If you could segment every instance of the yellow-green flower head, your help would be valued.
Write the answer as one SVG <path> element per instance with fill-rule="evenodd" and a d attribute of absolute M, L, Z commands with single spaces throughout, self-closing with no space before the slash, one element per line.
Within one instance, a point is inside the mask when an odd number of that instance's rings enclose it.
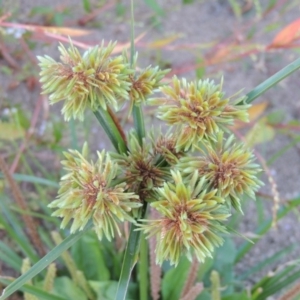
<path fill-rule="evenodd" d="M 126 183 L 114 185 L 113 180 L 116 176 L 118 169 L 118 165 L 111 160 L 109 155 L 104 152 L 97 152 L 98 159 L 95 163 L 87 161 L 87 144 L 85 144 L 81 153 L 76 150 L 70 150 L 64 153 L 66 160 L 62 161 L 64 168 L 68 173 L 61 178 L 57 199 L 50 203 L 49 207 L 57 209 L 52 215 L 64 218 L 60 227 L 64 228 L 72 218 L 73 220 L 71 228 L 71 233 L 83 229 L 89 220 L 92 220 L 97 236 L 101 240 L 104 234 L 109 241 L 114 236 L 115 230 L 120 236 L 120 231 L 118 226 L 118 222 L 128 221 L 135 222 L 130 214 L 132 209 L 140 207 L 139 197 L 133 193 L 126 192 Z"/>
<path fill-rule="evenodd" d="M 157 263 L 162 264 L 164 260 L 169 260 L 171 264 L 177 264 L 181 255 L 185 254 L 190 260 L 194 254 L 199 261 L 203 262 L 206 257 L 211 257 L 214 247 L 222 244 L 223 240 L 219 234 L 226 232 L 225 228 L 220 222 L 226 220 L 229 216 L 223 204 L 224 200 L 216 195 L 217 191 L 213 190 L 208 192 L 202 188 L 205 182 L 204 176 L 199 182 L 199 176 L 197 170 L 193 175 L 188 185 L 184 183 L 179 172 L 175 172 L 171 171 L 174 183 L 165 183 L 163 187 L 157 189 L 159 196 L 158 201 L 151 203 L 151 206 L 155 208 L 161 215 L 161 219 L 149 220 L 140 220 L 145 223 L 139 225 L 141 230 L 148 235 L 148 237 L 155 235 L 157 239 L 156 257 Z"/>
<path fill-rule="evenodd" d="M 40 72 L 43 94 L 50 94 L 50 100 L 51 104 L 64 100 L 64 104 L 62 110 L 66 121 L 72 117 L 83 120 L 85 109 L 89 106 L 92 110 L 96 110 L 100 106 L 105 110 L 107 103 L 111 105 L 117 110 L 120 104 L 120 99 L 128 98 L 128 91 L 130 87 L 128 80 L 128 75 L 132 72 L 121 56 L 117 57 L 111 57 L 115 44 L 110 42 L 105 48 L 102 41 L 102 45 L 94 47 L 87 51 L 81 56 L 77 48 L 72 45 L 67 49 L 62 45 L 59 46 L 60 56 L 61 62 L 57 62 L 48 56 L 38 58 L 40 62 L 41 72 Z"/>
<path fill-rule="evenodd" d="M 179 152 L 180 149 L 188 150 L 192 146 L 197 145 L 202 138 L 209 139 L 214 134 L 218 132 L 220 128 L 224 129 L 224 125 L 232 125 L 235 118 L 245 121 L 249 120 L 247 112 L 248 105 L 236 105 L 230 102 L 230 98 L 224 98 L 224 94 L 222 91 L 222 84 L 216 85 L 213 81 L 205 80 L 201 80 L 189 83 L 184 79 L 180 80 L 175 75 L 173 78 L 173 87 L 167 86 L 159 88 L 165 97 L 149 100 L 149 104 L 158 105 L 158 117 L 171 125 L 176 125 L 178 137 L 177 139 L 176 148 Z M 240 98 L 236 103 L 241 101 Z"/>
<path fill-rule="evenodd" d="M 123 154 L 111 153 L 111 155 L 120 167 L 121 173 L 119 178 L 123 178 L 129 187 L 130 190 L 139 193 L 141 199 L 148 201 L 154 198 L 154 187 L 158 187 L 163 185 L 164 181 L 170 178 L 169 167 L 167 166 L 159 166 L 157 161 L 158 157 L 154 155 L 150 145 L 147 145 L 144 140 L 142 146 L 141 146 L 134 132 L 130 132 L 128 139 L 128 148 L 129 150 L 127 154 Z"/>
<path fill-rule="evenodd" d="M 160 81 L 164 78 L 165 74 L 169 72 L 169 70 L 160 70 L 158 67 L 152 68 L 149 66 L 145 69 L 136 69 L 138 55 L 136 53 L 133 61 L 132 68 L 135 69 L 135 72 L 129 76 L 130 86 L 129 96 L 130 100 L 130 107 L 131 105 L 130 112 L 134 104 L 135 105 L 140 105 L 141 103 L 145 103 L 146 99 L 151 95 L 162 85 Z M 125 62 L 128 62 L 128 59 L 125 53 L 123 54 Z"/>
<path fill-rule="evenodd" d="M 217 142 L 203 143 L 203 148 L 199 148 L 202 155 L 197 157 L 182 158 L 177 166 L 179 170 L 188 175 L 193 173 L 196 169 L 198 171 L 200 176 L 205 176 L 208 182 L 210 187 L 218 190 L 218 195 L 227 198 L 235 209 L 241 211 L 241 206 L 240 199 L 244 193 L 255 199 L 255 193 L 263 183 L 257 178 L 258 174 L 261 170 L 258 165 L 254 163 L 254 156 L 252 152 L 246 149 L 242 143 L 236 143 L 233 134 L 226 141 L 221 132 L 217 136 Z"/>
<path fill-rule="evenodd" d="M 179 160 L 179 158 L 184 156 L 186 154 L 182 151 L 176 151 L 176 142 L 177 138 L 173 133 L 169 132 L 168 131 L 165 135 L 161 132 L 158 133 L 153 131 L 150 134 L 154 155 L 161 156 L 170 166 L 177 164 Z"/>

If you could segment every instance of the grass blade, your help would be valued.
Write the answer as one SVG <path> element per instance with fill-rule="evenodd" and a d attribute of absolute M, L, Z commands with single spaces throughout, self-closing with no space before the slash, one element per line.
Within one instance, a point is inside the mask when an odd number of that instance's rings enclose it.
<path fill-rule="evenodd" d="M 288 201 L 287 205 L 281 208 L 277 214 L 277 220 L 281 219 L 282 218 L 293 209 L 297 206 L 300 205 L 300 198 L 295 198 L 295 199 Z M 244 256 L 244 255 L 255 245 L 247 241 L 238 249 L 236 257 L 235 262 L 236 263 L 241 260 Z M 272 226 L 272 218 L 263 223 L 254 233 L 260 236 L 264 235 Z M 252 241 L 257 241 L 261 238 L 256 238 Z"/>
<path fill-rule="evenodd" d="M 299 58 L 295 60 L 295 61 L 288 65 L 260 84 L 247 94 L 246 97 L 245 102 L 249 104 L 262 94 L 282 80 L 300 68 L 300 58 Z"/>
<path fill-rule="evenodd" d="M 36 262 L 39 258 L 36 253 L 28 239 L 23 229 L 23 225 L 21 224 L 19 219 L 7 208 L 5 203 L 6 201 L 5 197 L 0 197 L 0 213 L 1 211 L 0 218 L 0 222 L 10 237 L 17 243 L 24 254 L 29 258 L 30 258 L 31 262 Z"/>
<path fill-rule="evenodd" d="M 37 297 L 41 300 L 68 300 L 65 298 L 63 298 L 47 292 L 39 288 L 35 287 L 31 285 L 23 285 L 21 289 L 20 290 L 27 293 L 31 294 Z M 8 284 L 12 283 L 12 279 L 4 278 L 5 277 L 0 277 L 0 282 L 3 284 Z"/>
<path fill-rule="evenodd" d="M 17 271 L 20 271 L 22 264 L 22 259 L 9 247 L 1 241 L 0 242 L 0 259 L 6 263 L 8 265 L 13 268 Z"/>
<path fill-rule="evenodd" d="M 24 174 L 16 174 L 16 173 L 11 176 L 17 181 L 21 181 L 33 183 L 44 185 L 51 187 L 58 188 L 59 186 L 60 185 L 56 182 L 46 179 Z M 5 178 L 2 172 L 0 172 L 0 179 L 4 179 Z"/>
<path fill-rule="evenodd" d="M 239 275 L 239 280 L 244 280 L 248 278 L 251 275 L 257 272 L 258 272 L 266 266 L 267 266 L 273 263 L 289 253 L 293 250 L 295 249 L 296 245 L 294 244 L 289 246 L 288 246 L 281 250 L 277 252 L 273 255 L 267 259 L 263 261 L 258 262 L 258 263 L 240 276 Z"/>
<path fill-rule="evenodd" d="M 91 228 L 92 224 L 90 223 L 85 229 L 69 236 L 60 244 L 53 249 L 46 255 L 41 259 L 26 272 L 10 284 L 7 287 L 2 293 L 0 300 L 6 299 L 16 291 L 23 287 L 25 283 L 29 281 L 38 274 L 61 255 L 64 251 L 71 247 L 75 242 L 79 240 L 82 235 L 90 228 Z"/>

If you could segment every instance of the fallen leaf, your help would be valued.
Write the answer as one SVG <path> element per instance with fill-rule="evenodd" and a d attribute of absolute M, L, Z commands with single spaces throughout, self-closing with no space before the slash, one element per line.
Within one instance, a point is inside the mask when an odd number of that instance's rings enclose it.
<path fill-rule="evenodd" d="M 25 130 L 20 126 L 14 123 L 6 122 L 0 122 L 0 139 L 12 141 L 17 139 L 22 138 L 25 136 Z"/>
<path fill-rule="evenodd" d="M 280 47 L 288 45 L 292 43 L 296 40 L 300 38 L 300 19 L 298 19 L 296 20 L 285 27 L 276 35 L 271 44 L 269 47 L 274 47 L 272 48 Z"/>

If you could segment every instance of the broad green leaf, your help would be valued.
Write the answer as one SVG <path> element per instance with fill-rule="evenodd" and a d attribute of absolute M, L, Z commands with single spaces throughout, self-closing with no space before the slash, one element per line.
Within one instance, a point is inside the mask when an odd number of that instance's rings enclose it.
<path fill-rule="evenodd" d="M 165 273 L 165 274 L 162 281 L 162 295 L 164 300 L 167 300 L 180 299 L 181 292 L 187 277 L 191 264 L 191 263 L 187 258 L 183 257 L 182 257 L 176 268 L 174 267 Z"/>
<path fill-rule="evenodd" d="M 102 281 L 106 281 L 110 279 L 110 273 L 108 268 L 107 268 L 105 259 L 102 252 L 102 248 L 101 244 L 94 233 L 89 233 L 81 238 L 75 245 L 73 245 L 71 250 L 72 256 L 78 268 L 84 273 L 85 277 L 89 280 Z"/>
<path fill-rule="evenodd" d="M 78 300 L 86 300 L 88 299 L 84 292 L 68 277 L 64 276 L 62 277 L 58 277 L 54 279 L 53 293 L 54 293 L 63 297 L 67 299 Z"/>

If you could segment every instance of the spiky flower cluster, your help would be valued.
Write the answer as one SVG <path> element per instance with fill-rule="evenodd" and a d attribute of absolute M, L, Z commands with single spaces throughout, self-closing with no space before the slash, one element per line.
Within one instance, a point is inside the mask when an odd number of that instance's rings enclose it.
<path fill-rule="evenodd" d="M 202 81 L 188 83 L 185 79 L 179 80 L 175 75 L 173 78 L 173 87 L 169 86 L 165 86 L 160 89 L 164 97 L 149 100 L 149 104 L 159 105 L 158 110 L 158 117 L 170 125 L 176 125 L 177 140 L 176 145 L 177 152 L 181 149 L 189 150 L 191 146 L 195 146 L 203 139 L 210 139 L 216 133 L 226 125 L 232 125 L 235 118 L 243 121 L 247 121 L 247 111 L 248 105 L 235 105 L 235 103 L 230 103 L 230 98 L 224 98 L 224 94 L 221 90 L 223 84 L 215 85 L 213 81 L 206 80 Z"/>
<path fill-rule="evenodd" d="M 245 194 L 253 198 L 261 183 L 257 178 L 260 169 L 254 162 L 253 154 L 240 143 L 235 142 L 233 136 L 223 134 L 236 119 L 248 121 L 247 110 L 249 106 L 240 99 L 234 100 L 225 97 L 222 91 L 222 84 L 216 85 L 213 81 L 205 80 L 190 83 L 183 79 L 173 78 L 172 85 L 161 86 L 161 82 L 166 72 L 150 67 L 139 71 L 135 71 L 136 55 L 131 68 L 125 55 L 112 58 L 114 44 L 110 43 L 107 47 L 102 46 L 90 49 L 81 56 L 77 49 L 71 45 L 68 50 L 60 46 L 61 62 L 56 62 L 50 57 L 40 58 L 41 74 L 44 92 L 51 94 L 50 99 L 52 103 L 64 100 L 63 112 L 67 120 L 72 116 L 82 119 L 85 108 L 97 109 L 110 114 L 112 123 L 105 123 L 103 127 L 115 145 L 119 144 L 119 137 L 112 137 L 112 131 L 108 130 L 111 125 L 115 125 L 116 130 L 120 129 L 117 119 L 110 107 L 118 109 L 124 100 L 130 100 L 130 112 L 134 105 L 139 106 L 143 104 L 159 105 L 156 116 L 168 124 L 170 129 L 165 133 L 154 130 L 147 131 L 145 138 L 132 129 L 126 140 L 123 132 L 119 132 L 125 146 L 116 153 L 97 152 L 98 160 L 94 163 L 87 160 L 86 145 L 82 153 L 72 150 L 65 154 L 66 160 L 62 162 L 67 173 L 61 180 L 61 185 L 57 199 L 49 205 L 56 209 L 53 215 L 63 217 L 62 228 L 72 219 L 71 233 L 84 228 L 88 221 L 92 220 L 99 239 L 105 236 L 110 240 L 116 232 L 120 234 L 118 222 L 129 221 L 135 223 L 140 216 L 140 207 L 149 202 L 160 216 L 157 220 L 148 220 L 144 217 L 139 221 L 138 230 L 144 231 L 148 236 L 157 236 L 157 262 L 161 264 L 165 260 L 170 260 L 171 264 L 177 265 L 181 255 L 185 254 L 191 258 L 194 254 L 200 262 L 212 254 L 215 247 L 221 245 L 223 240 L 221 236 L 226 233 L 226 221 L 231 214 L 231 207 L 242 212 L 241 203 Z M 162 97 L 148 99 L 160 87 Z M 141 128 L 136 128 L 139 133 Z"/>
<path fill-rule="evenodd" d="M 182 173 L 190 177 L 192 173 L 196 170 L 198 171 L 200 176 L 204 176 L 207 180 L 208 188 L 213 189 L 217 189 L 217 194 L 224 199 L 228 199 L 234 208 L 242 212 L 240 199 L 245 192 L 251 198 L 255 199 L 255 193 L 262 184 L 262 183 L 257 177 L 260 170 L 258 165 L 254 163 L 254 156 L 252 152 L 245 148 L 243 144 L 234 141 L 234 137 L 232 134 L 225 142 L 223 133 L 220 131 L 216 137 L 218 141 L 209 143 L 203 143 L 202 148 L 198 148 L 199 152 L 202 156 L 186 157 L 182 158 L 177 168 L 182 171 Z"/>
<path fill-rule="evenodd" d="M 222 206 L 224 200 L 216 195 L 217 191 L 216 189 L 208 191 L 202 188 L 205 182 L 205 176 L 199 182 L 199 176 L 196 170 L 194 173 L 188 185 L 184 182 L 179 171 L 175 172 L 171 171 L 172 176 L 174 183 L 165 183 L 163 187 L 157 189 L 159 195 L 157 201 L 151 204 L 162 216 L 162 219 L 152 220 L 144 220 L 144 224 L 140 225 L 141 229 L 150 236 L 157 235 L 157 263 L 161 264 L 166 259 L 170 260 L 170 264 L 177 264 L 181 255 L 185 253 L 190 259 L 194 253 L 198 260 L 202 262 L 207 256 L 211 257 L 214 247 L 222 244 L 222 239 L 219 235 L 220 232 L 226 232 L 225 227 L 221 225 L 220 221 L 226 220 L 229 216 Z"/>
<path fill-rule="evenodd" d="M 128 148 L 129 150 L 127 154 L 121 154 L 111 153 L 112 157 L 120 167 L 121 171 L 120 178 L 129 185 L 130 190 L 140 195 L 141 198 L 147 201 L 151 201 L 155 200 L 155 188 L 162 186 L 164 182 L 170 178 L 170 170 L 168 166 L 159 165 L 157 160 L 158 158 L 152 151 L 150 146 L 144 142 L 141 146 L 134 132 L 131 132 L 128 140 Z"/>
<path fill-rule="evenodd" d="M 167 71 L 162 71 L 157 68 L 148 68 L 141 70 L 139 75 L 135 76 L 135 70 L 130 67 L 124 54 L 116 57 L 112 56 L 114 48 L 116 44 L 111 42 L 105 47 L 103 41 L 101 46 L 96 46 L 88 50 L 81 56 L 77 48 L 72 45 L 67 49 L 61 44 L 59 50 L 61 54 L 60 58 L 61 62 L 57 62 L 48 56 L 42 57 L 38 57 L 41 70 L 40 74 L 43 91 L 44 94 L 50 94 L 50 103 L 55 103 L 65 99 L 64 104 L 62 109 L 62 113 L 67 121 L 71 118 L 83 120 L 85 111 L 88 107 L 95 111 L 100 107 L 106 111 L 107 105 L 112 106 L 117 111 L 126 99 L 131 101 L 131 106 L 145 100 L 147 96 L 160 86 L 160 81 Z"/>
<path fill-rule="evenodd" d="M 89 220 L 92 220 L 94 225 L 97 236 L 101 240 L 104 234 L 109 241 L 114 235 L 115 230 L 120 234 L 118 222 L 126 220 L 135 222 L 129 213 L 134 208 L 140 207 L 139 197 L 131 192 L 126 192 L 126 183 L 114 184 L 113 180 L 116 176 L 118 169 L 117 164 L 111 161 L 110 156 L 103 151 L 97 153 L 98 158 L 95 163 L 87 161 L 87 144 L 85 144 L 81 153 L 76 150 L 72 150 L 64 153 L 66 160 L 62 161 L 63 168 L 68 172 L 61 180 L 57 198 L 48 206 L 57 210 L 51 215 L 64 218 L 60 227 L 64 228 L 72 218 L 73 220 L 71 228 L 71 233 L 83 229 Z"/>

